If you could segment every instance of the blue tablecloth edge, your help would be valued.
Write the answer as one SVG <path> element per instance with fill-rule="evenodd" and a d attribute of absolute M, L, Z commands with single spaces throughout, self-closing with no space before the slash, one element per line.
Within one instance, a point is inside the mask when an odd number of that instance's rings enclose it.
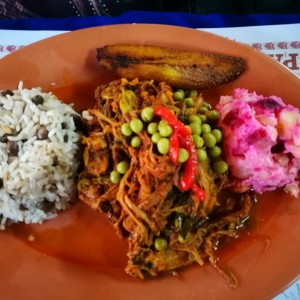
<path fill-rule="evenodd" d="M 116 17 L 95 16 L 91 17 L 54 18 L 39 18 L 17 19 L 0 19 L 0 29 L 15 30 L 64 30 L 69 31 L 97 26 L 117 24 L 129 24 L 133 23 L 154 24 L 159 24 L 181 26 L 191 28 L 214 28 L 233 27 L 254 26 L 267 25 L 290 24 L 300 23 L 300 14 L 277 15 L 271 14 L 254 14 L 246 15 L 224 14 L 219 14 L 201 15 L 177 12 L 130 11 Z"/>

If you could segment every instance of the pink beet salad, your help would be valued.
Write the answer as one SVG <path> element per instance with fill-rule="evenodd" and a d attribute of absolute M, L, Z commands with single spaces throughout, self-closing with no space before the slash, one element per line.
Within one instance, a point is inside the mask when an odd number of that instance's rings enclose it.
<path fill-rule="evenodd" d="M 291 105 L 286 105 L 278 96 L 269 96 L 267 97 L 248 92 L 246 89 L 235 89 L 232 96 L 222 96 L 219 103 L 216 107 L 220 114 L 220 127 L 222 128 L 224 137 L 224 150 L 226 158 L 233 181 L 233 189 L 240 192 L 252 189 L 259 193 L 266 191 L 270 191 L 282 187 L 297 198 L 299 191 L 297 177 L 300 165 L 300 117 L 299 110 Z"/>

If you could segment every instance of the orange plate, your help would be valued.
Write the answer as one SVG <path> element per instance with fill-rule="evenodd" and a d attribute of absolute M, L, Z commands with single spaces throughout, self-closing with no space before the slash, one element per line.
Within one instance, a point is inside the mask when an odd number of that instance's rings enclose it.
<path fill-rule="evenodd" d="M 2 299 L 141 299 L 145 300 L 150 299 L 269 299 L 278 293 L 298 277 L 300 272 L 300 201 L 290 197 L 281 191 L 260 196 L 256 219 L 256 231 L 240 242 L 228 246 L 222 257 L 223 262 L 239 277 L 239 287 L 231 290 L 220 275 L 208 265 L 202 268 L 197 266 L 180 271 L 178 276 L 165 276 L 161 278 L 145 281 L 131 278 L 123 271 L 126 261 L 126 244 L 117 237 L 104 217 L 79 203 L 70 210 L 61 214 L 56 219 L 37 226 L 21 226 L 15 229 L 0 233 L 0 290 Z M 19 81 L 23 81 L 25 87 L 40 86 L 46 91 L 53 91 L 65 102 L 73 102 L 78 110 L 92 106 L 94 102 L 93 96 L 95 87 L 114 78 L 110 73 L 101 69 L 96 63 L 96 48 L 115 43 L 133 43 L 148 44 L 203 51 L 220 52 L 244 57 L 248 64 L 248 69 L 238 80 L 202 93 L 206 99 L 217 101 L 221 94 L 231 94 L 234 87 L 243 87 L 266 96 L 274 94 L 281 97 L 286 102 L 299 106 L 300 79 L 291 72 L 267 56 L 249 47 L 218 36 L 196 30 L 170 26 L 156 25 L 139 25 L 131 24 L 98 27 L 76 31 L 44 40 L 17 51 L 0 60 L 0 89 L 16 88 Z M 31 243 L 26 240 L 28 234 L 34 234 L 37 240 Z M 271 240 L 269 246 L 265 249 L 264 236 Z"/>

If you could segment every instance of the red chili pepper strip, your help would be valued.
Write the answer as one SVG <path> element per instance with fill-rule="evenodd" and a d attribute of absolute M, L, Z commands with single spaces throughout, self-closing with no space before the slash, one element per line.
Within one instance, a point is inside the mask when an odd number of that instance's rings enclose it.
<path fill-rule="evenodd" d="M 191 135 L 191 130 L 178 120 L 171 110 L 165 106 L 157 106 L 155 110 L 154 109 L 154 114 L 166 120 L 172 128 L 173 128 L 174 132 L 170 138 L 170 145 L 169 156 L 172 162 L 177 162 L 179 154 L 179 145 L 187 150 L 189 154 L 189 159 L 185 162 L 184 167 L 184 171 L 183 175 L 179 181 L 179 186 L 183 191 L 187 191 L 191 189 L 195 192 L 201 202 L 205 197 L 205 191 L 195 185 L 196 175 L 197 177 L 198 160 L 195 146 L 192 140 Z"/>
<path fill-rule="evenodd" d="M 171 135 L 170 140 L 169 157 L 174 164 L 176 164 L 178 162 L 179 154 L 179 143 L 178 134 L 175 132 Z"/>
<path fill-rule="evenodd" d="M 197 154 L 195 145 L 194 144 L 190 135 L 186 136 L 183 136 L 179 135 L 179 141 L 180 145 L 188 151 L 189 155 L 189 159 L 185 162 L 184 167 L 184 172 L 179 182 L 180 188 L 184 191 L 191 189 L 196 179 L 197 174 L 198 162 Z"/>
<path fill-rule="evenodd" d="M 157 106 L 154 111 L 154 114 L 166 120 L 169 124 L 178 134 L 178 135 L 182 135 L 186 136 L 187 135 L 191 135 L 191 130 L 184 125 L 181 121 L 179 121 L 173 113 L 168 107 L 160 105 L 161 106 Z"/>
<path fill-rule="evenodd" d="M 195 183 L 192 187 L 192 191 L 196 194 L 197 197 L 202 203 L 205 199 L 206 195 L 205 190 L 204 190 L 196 185 Z"/>

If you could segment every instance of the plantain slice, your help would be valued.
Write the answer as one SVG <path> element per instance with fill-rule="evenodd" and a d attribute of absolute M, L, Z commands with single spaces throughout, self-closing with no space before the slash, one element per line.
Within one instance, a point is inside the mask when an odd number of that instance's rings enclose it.
<path fill-rule="evenodd" d="M 130 79 L 138 78 L 141 80 L 154 80 L 158 82 L 163 81 L 172 86 L 189 89 L 207 89 L 236 79 L 246 68 L 246 62 L 243 58 L 215 53 L 207 53 L 192 51 L 180 50 L 155 46 L 131 44 L 115 44 L 106 46 L 97 49 L 97 60 L 100 65 L 107 69 L 115 72 L 118 76 Z"/>

